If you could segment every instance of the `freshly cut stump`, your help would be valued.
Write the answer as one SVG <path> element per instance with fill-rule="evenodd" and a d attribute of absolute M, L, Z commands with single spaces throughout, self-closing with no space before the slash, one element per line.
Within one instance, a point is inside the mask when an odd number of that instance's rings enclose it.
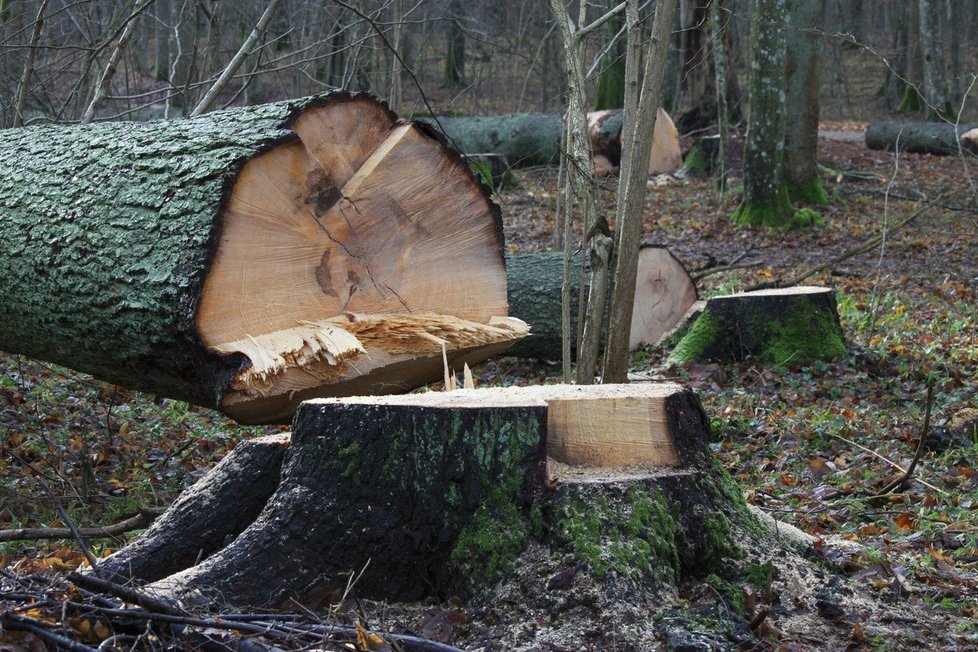
<path fill-rule="evenodd" d="M 614 572 L 645 581 L 664 581 L 710 571 L 735 549 L 724 533 L 746 516 L 742 501 L 716 469 L 707 446 L 709 424 L 694 393 L 676 384 L 647 384 L 486 389 L 380 397 L 320 399 L 300 405 L 278 487 L 256 519 L 232 541 L 200 562 L 162 579 L 130 561 L 134 555 L 126 549 L 103 562 L 104 573 L 117 580 L 153 581 L 147 589 L 163 596 L 199 603 L 265 606 L 341 596 L 353 576 L 357 595 L 408 600 L 431 594 L 463 594 L 480 590 L 505 576 L 532 540 L 551 547 L 555 552 L 576 555 L 598 575 Z M 186 548 L 178 532 L 158 526 L 133 543 L 133 550 L 166 556 L 169 545 Z M 204 486 L 217 484 L 230 465 L 199 481 Z M 224 508 L 233 512 L 236 503 L 230 498 Z"/>
<path fill-rule="evenodd" d="M 837 358 L 845 354 L 845 340 L 838 315 L 834 289 L 823 287 L 800 286 L 788 288 L 763 290 L 711 298 L 669 356 L 673 363 L 696 361 L 729 361 L 753 358 L 772 365 L 794 365 Z"/>
<path fill-rule="evenodd" d="M 510 313 L 529 324 L 532 332 L 506 351 L 505 355 L 559 360 L 561 353 L 561 291 L 563 280 L 563 255 L 559 253 L 531 253 L 507 255 L 508 295 Z M 697 288 L 682 263 L 666 247 L 645 245 L 640 249 L 629 344 L 630 351 L 658 342 L 662 336 L 674 327 L 697 299 Z M 576 334 L 577 300 L 579 296 L 580 262 L 578 258 L 573 262 L 571 297 L 572 328 Z"/>
<path fill-rule="evenodd" d="M 0 178 L 0 292 L 0 348 L 67 365 L 112 382 L 220 409 L 243 423 L 287 422 L 300 401 L 311 397 L 402 392 L 443 377 L 443 362 L 457 367 L 497 354 L 526 331 L 524 323 L 507 318 L 506 283 L 500 214 L 464 161 L 425 126 L 401 121 L 380 102 L 365 96 L 336 93 L 304 100 L 217 112 L 189 119 L 135 124 L 111 123 L 4 130 L 0 136 L 0 161 L 7 172 Z"/>

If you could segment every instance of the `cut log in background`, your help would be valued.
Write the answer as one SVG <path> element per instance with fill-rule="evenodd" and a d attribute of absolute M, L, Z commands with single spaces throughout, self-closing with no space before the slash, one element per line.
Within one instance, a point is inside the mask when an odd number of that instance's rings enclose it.
<path fill-rule="evenodd" d="M 0 160 L 6 173 L 0 177 L 0 348 L 73 367 L 109 381 L 219 409 L 245 423 L 289 420 L 298 401 L 315 396 L 399 392 L 442 377 L 443 348 L 450 364 L 474 363 L 500 351 L 525 332 L 525 324 L 508 318 L 500 215 L 464 162 L 425 127 L 399 121 L 382 103 L 367 97 L 338 93 L 316 98 L 212 113 L 191 119 L 134 124 L 118 123 L 14 129 L 0 132 Z"/>
<path fill-rule="evenodd" d="M 891 122 L 871 123 L 866 130 L 865 139 L 868 148 L 872 150 L 896 150 L 898 145 L 901 152 L 940 155 L 953 155 L 959 153 L 959 137 L 970 130 L 975 129 L 977 125 L 961 125 L 957 126 L 943 122 L 905 123 Z"/>
<path fill-rule="evenodd" d="M 563 280 L 563 255 L 558 252 L 507 255 L 508 295 L 511 314 L 528 323 L 532 329 L 530 335 L 520 340 L 503 354 L 556 360 L 561 358 L 561 291 Z M 635 350 L 644 345 L 656 343 L 662 335 L 674 327 L 697 297 L 696 287 L 682 263 L 665 247 L 644 245 L 639 254 L 629 349 Z M 571 292 L 572 342 L 576 341 L 577 301 L 579 296 L 580 266 L 578 258 L 573 264 Z"/>
<path fill-rule="evenodd" d="M 846 353 L 845 340 L 837 312 L 835 290 L 823 287 L 798 286 L 787 288 L 762 290 L 711 298 L 672 351 L 669 360 L 676 363 L 695 361 L 733 361 L 751 359 L 774 365 L 795 365 L 841 357 Z"/>
<path fill-rule="evenodd" d="M 607 569 L 601 546 L 629 546 L 633 579 L 668 580 L 710 572 L 733 548 L 718 534 L 736 518 L 738 497 L 725 490 L 707 449 L 709 424 L 694 393 L 675 384 L 563 386 L 469 390 L 390 397 L 362 397 L 314 400 L 300 405 L 277 487 L 254 522 L 246 527 L 227 521 L 200 527 L 200 519 L 251 509 L 262 491 L 247 491 L 238 499 L 228 489 L 241 480 L 226 477 L 243 473 L 252 478 L 279 478 L 282 440 L 261 442 L 239 455 L 234 453 L 186 494 L 130 547 L 101 562 L 99 573 L 115 580 L 149 582 L 152 593 L 200 603 L 271 607 L 289 599 L 308 600 L 312 594 L 340 597 L 353 574 L 357 594 L 388 599 L 471 592 L 501 579 L 532 540 L 578 557 L 599 574 Z M 146 555 L 167 558 L 179 560 L 166 565 L 135 561 Z M 193 566 L 195 548 L 202 562 Z"/>
<path fill-rule="evenodd" d="M 511 167 L 557 164 L 559 157 L 563 119 L 560 114 L 544 114 L 524 113 L 495 116 L 463 117 L 439 117 L 437 123 L 432 119 L 424 120 L 444 131 L 450 142 L 464 153 L 494 152 L 505 156 Z M 619 166 L 621 155 L 622 110 L 595 111 L 588 114 L 589 133 L 594 157 L 603 157 L 614 167 Z M 675 170 L 682 163 L 678 132 L 665 110 L 659 109 L 653 136 L 650 174 Z"/>

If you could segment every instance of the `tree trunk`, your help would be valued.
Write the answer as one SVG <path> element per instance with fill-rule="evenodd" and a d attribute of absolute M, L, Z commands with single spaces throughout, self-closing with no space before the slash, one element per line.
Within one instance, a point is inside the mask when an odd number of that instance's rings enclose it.
<path fill-rule="evenodd" d="M 607 22 L 604 28 L 606 43 L 603 49 L 603 57 L 598 75 L 598 82 L 594 110 L 599 111 L 623 108 L 625 91 L 625 42 L 619 33 L 624 25 L 623 19 L 619 15 Z M 606 0 L 604 7 L 605 11 L 609 11 L 617 4 L 612 0 Z"/>
<path fill-rule="evenodd" d="M 920 35 L 923 58 L 924 82 L 924 95 L 927 107 L 926 113 L 928 119 L 938 120 L 944 117 L 955 119 L 954 110 L 951 106 L 948 94 L 948 89 L 941 24 L 942 20 L 942 12 L 946 4 L 946 0 L 919 0 L 920 18 Z"/>
<path fill-rule="evenodd" d="M 751 25 L 751 42 L 750 107 L 744 169 L 744 196 L 741 204 L 732 217 L 735 223 L 778 227 L 786 225 L 793 211 L 783 176 L 783 148 L 785 129 L 785 108 L 784 101 L 786 37 L 785 14 L 786 0 L 755 0 Z"/>
<path fill-rule="evenodd" d="M 450 0 L 448 17 L 447 48 L 445 60 L 444 85 L 448 87 L 459 86 L 465 84 L 465 35 L 461 23 L 464 17 L 463 3 L 459 0 Z"/>
<path fill-rule="evenodd" d="M 958 153 L 958 135 L 974 128 L 978 125 L 960 125 L 955 130 L 955 125 L 944 123 L 907 123 L 884 122 L 869 124 L 865 136 L 867 148 L 874 150 L 894 150 L 898 148 L 901 152 L 938 155 L 953 155 Z"/>
<path fill-rule="evenodd" d="M 764 290 L 711 298 L 669 356 L 670 363 L 684 363 L 694 361 L 737 361 L 752 358 L 771 365 L 800 365 L 816 360 L 834 359 L 846 354 L 845 342 L 836 307 L 835 291 L 829 288 L 801 286 L 783 289 Z"/>
<path fill-rule="evenodd" d="M 792 0 L 788 19 L 791 36 L 787 50 L 786 121 L 793 127 L 785 132 L 785 179 L 790 199 L 794 201 L 817 205 L 825 205 L 828 201 L 818 175 L 817 155 L 819 111 L 819 62 L 821 55 L 821 34 L 826 0 Z"/>
<path fill-rule="evenodd" d="M 920 91 L 924 82 L 924 61 L 921 34 L 921 25 L 920 4 L 911 0 L 908 4 L 910 8 L 910 17 L 908 33 L 909 37 L 908 44 L 907 85 L 905 85 L 903 98 L 898 108 L 899 111 L 908 111 L 913 112 L 921 110 L 924 106 Z"/>
<path fill-rule="evenodd" d="M 191 119 L 138 124 L 106 123 L 74 127 L 52 126 L 2 131 L 4 168 L 14 172 L 0 177 L 0 238 L 4 255 L 0 257 L 0 348 L 77 368 L 116 383 L 216 408 L 247 424 L 288 420 L 299 401 L 316 396 L 406 391 L 443 376 L 443 354 L 454 364 L 478 361 L 504 348 L 526 328 L 517 320 L 493 319 L 506 314 L 506 284 L 500 215 L 462 160 L 421 126 L 399 122 L 379 101 L 339 93 L 310 99 L 214 113 Z"/>
<path fill-rule="evenodd" d="M 154 78 L 159 81 L 167 80 L 169 76 L 170 57 L 171 19 L 171 0 L 155 0 L 155 47 Z"/>
<path fill-rule="evenodd" d="M 560 114 L 523 113 L 494 116 L 462 117 L 439 117 L 437 122 L 433 119 L 422 119 L 445 133 L 451 145 L 467 154 L 496 153 L 504 155 L 511 166 L 518 167 L 556 164 L 559 158 L 561 133 L 564 127 Z M 621 159 L 622 110 L 588 112 L 588 128 L 594 155 L 606 157 L 613 166 L 617 167 Z M 675 170 L 682 163 L 678 132 L 666 111 L 659 109 L 653 136 L 650 174 Z"/>
<path fill-rule="evenodd" d="M 432 392 L 401 397 L 332 399 L 303 403 L 297 414 L 277 489 L 250 527 L 201 563 L 154 582 L 148 591 L 190 602 L 272 607 L 294 600 L 341 600 L 355 576 L 354 594 L 385 599 L 413 599 L 432 594 L 465 594 L 487 588 L 508 575 L 531 542 L 577 557 L 583 570 L 602 580 L 613 574 L 643 583 L 667 584 L 714 571 L 738 555 L 731 528 L 752 522 L 738 494 L 716 470 L 707 447 L 709 424 L 695 395 L 676 384 L 647 385 L 561 386 Z M 124 550 L 103 563 L 113 578 L 151 579 L 113 562 L 117 556 L 132 556 Z M 220 474 L 216 468 L 201 484 L 213 485 Z M 159 537 L 150 529 L 133 545 Z M 234 511 L 233 499 L 223 507 Z"/>
<path fill-rule="evenodd" d="M 510 314 L 528 323 L 531 329 L 530 334 L 505 351 L 505 355 L 556 360 L 561 358 L 560 296 L 563 257 L 560 252 L 507 255 L 508 295 Z M 664 247 L 643 245 L 638 256 L 638 269 L 629 342 L 630 351 L 657 342 L 663 334 L 674 327 L 697 297 L 696 288 L 684 266 Z M 578 259 L 573 265 L 571 314 L 576 314 L 580 280 L 580 265 Z M 576 328 L 571 340 L 576 341 Z"/>

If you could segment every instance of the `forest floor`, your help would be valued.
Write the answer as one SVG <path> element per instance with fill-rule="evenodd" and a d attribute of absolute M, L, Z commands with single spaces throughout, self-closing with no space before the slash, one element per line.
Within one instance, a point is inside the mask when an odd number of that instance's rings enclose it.
<path fill-rule="evenodd" d="M 753 363 L 664 366 L 666 352 L 652 348 L 635 353 L 632 372 L 642 377 L 683 381 L 697 391 L 714 426 L 713 451 L 742 487 L 749 503 L 817 539 L 808 559 L 772 550 L 754 550 L 753 565 L 769 569 L 753 583 L 731 586 L 714 577 L 692 581 L 660 599 L 655 620 L 641 617 L 649 599 L 589 598 L 551 614 L 534 601 L 557 576 L 518 576 L 482 601 L 391 605 L 359 603 L 335 619 L 365 618 L 378 630 L 400 629 L 469 649 L 493 650 L 652 649 L 978 649 L 978 191 L 978 164 L 949 158 L 870 152 L 857 140 L 823 140 L 820 153 L 831 204 L 819 209 L 824 225 L 809 230 L 780 232 L 735 228 L 729 220 L 738 200 L 732 192 L 719 198 L 710 179 L 662 177 L 650 181 L 646 239 L 669 247 L 690 271 L 724 264 L 745 252 L 755 267 L 707 276 L 700 284 L 701 298 L 738 290 L 757 282 L 788 278 L 890 228 L 930 199 L 940 203 L 870 252 L 844 260 L 806 282 L 834 287 L 851 352 L 842 360 L 803 366 L 764 367 Z M 63 525 L 57 504 L 80 526 L 111 523 L 167 503 L 221 458 L 238 440 L 278 429 L 240 427 L 214 412 L 100 383 L 88 376 L 15 355 L 0 354 L 0 529 Z M 520 171 L 520 185 L 499 195 L 511 252 L 546 250 L 554 228 L 555 175 L 552 170 Z M 72 540 L 0 542 L 0 612 L 12 577 L 58 575 L 84 561 Z M 502 357 L 474 369 L 477 385 L 555 383 L 560 364 Z M 874 497 L 910 463 L 921 437 L 927 383 L 934 382 L 932 425 L 915 478 L 901 491 Z M 0 650 L 43 649 L 32 635 L 0 631 Z M 93 646 L 106 635 L 81 618 L 65 624 Z M 124 537 L 92 542 L 97 556 L 121 547 Z M 607 178 L 601 196 L 612 214 L 615 179 Z M 58 614 L 38 606 L 31 614 L 56 621 Z M 590 591 L 571 577 L 569 592 Z"/>

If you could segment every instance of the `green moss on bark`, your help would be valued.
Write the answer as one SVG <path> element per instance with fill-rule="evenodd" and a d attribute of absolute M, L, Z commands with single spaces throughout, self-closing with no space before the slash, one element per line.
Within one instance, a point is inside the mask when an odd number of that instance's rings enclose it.
<path fill-rule="evenodd" d="M 787 181 L 787 187 L 789 196 L 791 201 L 805 204 L 822 206 L 828 204 L 828 199 L 823 186 L 819 178 L 816 177 L 806 182 L 802 183 Z"/>
<path fill-rule="evenodd" d="M 720 325 L 711 313 L 705 311 L 692 324 L 670 354 L 668 362 L 672 364 L 680 364 L 701 358 L 715 342 L 720 332 Z"/>
<path fill-rule="evenodd" d="M 779 183 L 773 194 L 772 198 L 768 201 L 745 199 L 734 213 L 732 218 L 735 224 L 781 228 L 786 227 L 794 211 L 785 183 Z"/>

